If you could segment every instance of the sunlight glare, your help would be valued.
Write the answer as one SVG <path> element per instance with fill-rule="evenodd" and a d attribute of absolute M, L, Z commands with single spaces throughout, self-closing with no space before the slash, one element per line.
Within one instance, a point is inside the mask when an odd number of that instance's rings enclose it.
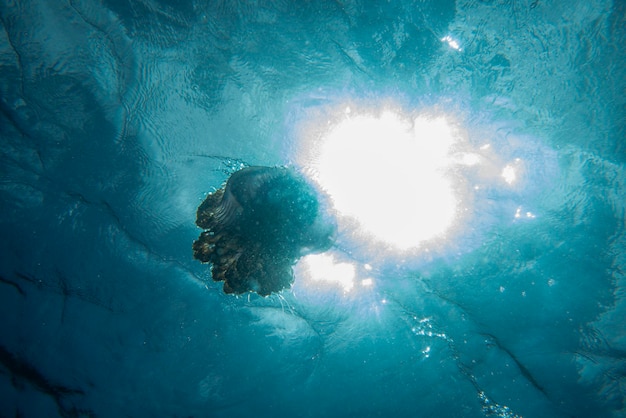
<path fill-rule="evenodd" d="M 455 50 L 460 51 L 462 51 L 462 47 L 461 49 L 459 42 L 453 38 L 449 35 L 447 35 L 442 38 L 441 37 L 441 42 L 444 42 L 448 44 L 448 46 Z"/>
<path fill-rule="evenodd" d="M 356 275 L 356 270 L 354 265 L 346 262 L 337 262 L 332 254 L 313 254 L 303 257 L 300 261 L 305 271 L 305 277 L 312 282 L 319 282 L 339 285 L 345 292 L 349 292 L 353 288 Z"/>
<path fill-rule="evenodd" d="M 419 116 L 412 119 L 404 117 L 393 111 L 385 111 L 377 116 L 352 114 L 326 132 L 312 167 L 317 181 L 329 195 L 338 214 L 356 219 L 362 228 L 379 239 L 401 250 L 419 247 L 420 243 L 440 235 L 450 227 L 456 215 L 458 204 L 448 172 L 454 161 L 451 148 L 458 142 L 458 134 L 445 117 Z"/>

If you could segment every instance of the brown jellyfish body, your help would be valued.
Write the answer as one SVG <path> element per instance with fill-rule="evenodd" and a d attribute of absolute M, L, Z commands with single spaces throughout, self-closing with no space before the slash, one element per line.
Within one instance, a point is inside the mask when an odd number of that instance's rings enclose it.
<path fill-rule="evenodd" d="M 224 186 L 209 195 L 198 208 L 196 224 L 204 230 L 193 244 L 194 257 L 204 263 L 211 263 L 212 280 L 224 282 L 224 292 L 240 294 L 252 291 L 264 296 L 290 287 L 294 280 L 292 267 L 301 256 L 308 253 L 324 251 L 330 247 L 336 227 L 324 217 L 319 199 L 319 193 L 293 169 L 281 167 L 247 167 L 232 174 Z"/>

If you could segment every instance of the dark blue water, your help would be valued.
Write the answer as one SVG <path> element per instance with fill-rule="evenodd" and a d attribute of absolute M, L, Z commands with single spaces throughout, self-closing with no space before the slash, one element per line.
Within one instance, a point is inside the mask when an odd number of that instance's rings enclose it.
<path fill-rule="evenodd" d="M 626 414 L 626 239 L 625 235 L 626 137 L 626 9 L 622 1 L 595 0 L 553 1 L 256 1 L 74 0 L 62 2 L 1 0 L 0 9 L 0 365 L 0 417 L 279 417 L 432 417 L 618 417 Z M 192 258 L 191 244 L 200 231 L 194 224 L 196 206 L 242 164 L 296 166 L 309 138 L 302 127 L 321 126 L 345 103 L 368 108 L 391 103 L 409 113 L 431 108 L 454 117 L 464 134 L 468 153 L 479 153 L 483 166 L 456 170 L 454 178 L 467 187 L 465 216 L 456 231 L 433 250 L 400 255 L 344 231 L 332 253 L 359 267 L 355 289 L 308 285 L 299 268 L 293 289 L 271 297 L 225 295 L 206 267 Z M 519 185 L 509 188 L 500 175 L 505 164 L 517 159 L 524 164 Z M 372 199 L 386 200 L 390 218 L 398 209 L 392 188 L 371 188 Z M 383 159 L 394 157 L 382 154 L 372 170 L 388 177 Z M 345 170 L 354 167 L 348 153 Z"/>

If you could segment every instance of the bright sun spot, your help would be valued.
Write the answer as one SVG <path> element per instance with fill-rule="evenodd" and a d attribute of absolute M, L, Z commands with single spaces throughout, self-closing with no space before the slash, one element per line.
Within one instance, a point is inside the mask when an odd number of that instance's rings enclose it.
<path fill-rule="evenodd" d="M 522 168 L 522 161 L 520 158 L 516 158 L 515 160 L 505 166 L 502 171 L 501 176 L 509 185 L 513 185 L 518 178 L 519 173 Z"/>
<path fill-rule="evenodd" d="M 337 262 L 332 254 L 324 253 L 326 254 L 314 254 L 303 257 L 300 262 L 301 266 L 305 269 L 305 276 L 309 280 L 313 282 L 330 283 L 334 283 L 340 286 L 345 292 L 349 292 L 353 288 L 356 275 L 356 270 L 354 265 L 346 262 Z"/>
<path fill-rule="evenodd" d="M 459 202 L 455 195 L 449 172 L 452 165 L 459 161 L 452 153 L 452 149 L 459 139 L 457 132 L 448 120 L 443 117 L 418 116 L 413 119 L 404 118 L 392 111 L 386 111 L 377 116 L 363 115 L 353 115 L 346 111 L 347 117 L 325 132 L 310 167 L 321 187 L 328 193 L 335 208 L 339 214 L 357 220 L 361 228 L 388 244 L 402 250 L 419 247 L 421 243 L 444 233 L 452 224 L 457 214 Z M 470 156 L 467 165 L 475 164 L 476 157 Z"/>
<path fill-rule="evenodd" d="M 505 166 L 502 172 L 502 176 L 504 179 L 508 184 L 512 184 L 516 179 L 516 172 L 514 167 L 510 165 L 506 165 L 508 166 Z"/>

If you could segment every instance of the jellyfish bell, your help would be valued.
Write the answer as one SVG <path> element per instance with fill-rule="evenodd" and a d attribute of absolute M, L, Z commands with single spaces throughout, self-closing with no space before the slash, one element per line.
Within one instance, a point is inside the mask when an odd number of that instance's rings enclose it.
<path fill-rule="evenodd" d="M 253 291 L 264 296 L 290 287 L 293 281 L 292 267 L 301 255 L 324 251 L 332 245 L 335 226 L 323 210 L 323 196 L 294 169 L 283 167 L 257 167 L 247 167 L 232 174 L 221 188 L 209 194 L 198 208 L 196 224 L 204 230 L 193 244 L 194 257 L 204 263 L 210 263 L 213 281 L 224 281 L 224 292 L 239 294 Z"/>

